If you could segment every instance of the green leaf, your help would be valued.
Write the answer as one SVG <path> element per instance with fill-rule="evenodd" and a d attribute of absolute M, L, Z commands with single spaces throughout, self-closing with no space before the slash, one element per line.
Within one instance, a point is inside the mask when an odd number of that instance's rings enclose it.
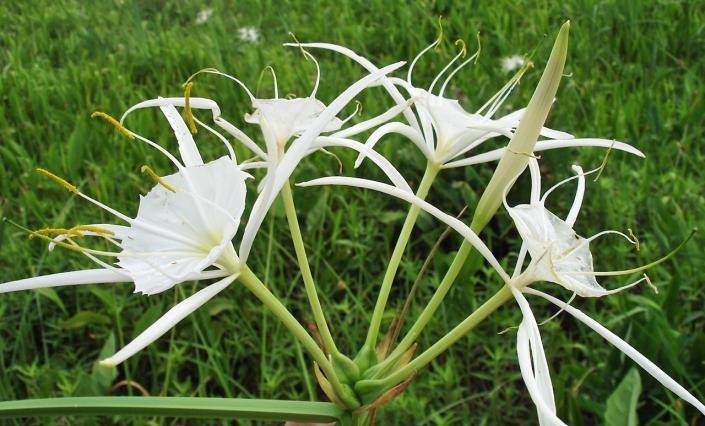
<path fill-rule="evenodd" d="M 47 298 L 55 304 L 64 314 L 69 314 L 65 307 L 57 292 L 52 288 L 41 288 L 34 290 L 41 295 Z"/>
<path fill-rule="evenodd" d="M 154 323 L 162 314 L 162 305 L 156 304 L 150 307 L 135 323 L 133 332 L 133 336 L 137 337 L 136 336 L 143 331 L 150 325 Z"/>
<path fill-rule="evenodd" d="M 111 320 L 108 316 L 100 314 L 90 311 L 80 311 L 71 318 L 60 323 L 60 327 L 66 329 L 74 329 L 83 327 L 88 325 L 95 324 L 110 324 Z"/>
<path fill-rule="evenodd" d="M 314 422 L 330 422 L 338 420 L 343 414 L 342 410 L 331 403 L 300 401 L 220 398 L 180 397 L 74 397 L 69 398 L 35 399 L 0 402 L 0 417 L 34 417 L 71 415 L 108 416 L 112 415 L 131 416 L 153 416 L 246 419 L 254 420 Z"/>
<path fill-rule="evenodd" d="M 94 384 L 100 394 L 105 394 L 108 390 L 117 376 L 118 374 L 118 370 L 114 368 L 106 367 L 100 365 L 96 362 L 93 367 L 91 378 Z M 115 353 L 116 349 L 115 334 L 111 333 L 102 348 L 100 352 L 98 361 L 109 357 Z"/>
<path fill-rule="evenodd" d="M 640 377 L 637 368 L 631 368 L 624 377 L 618 386 L 608 399 L 605 414 L 605 425 L 612 426 L 634 426 L 638 425 L 637 406 L 639 396 L 642 390 Z"/>
<path fill-rule="evenodd" d="M 306 228 L 309 232 L 320 228 L 325 220 L 326 211 L 329 211 L 329 201 L 328 203 L 329 194 L 329 190 L 323 190 L 315 203 L 310 207 L 306 213 Z"/>
<path fill-rule="evenodd" d="M 233 300 L 224 298 L 217 298 L 213 300 L 208 304 L 208 315 L 212 317 L 226 311 L 231 311 L 235 310 L 236 306 L 235 302 Z"/>
<path fill-rule="evenodd" d="M 101 288 L 97 286 L 90 286 L 90 292 L 101 300 L 106 308 L 111 311 L 115 309 L 117 305 L 117 303 L 113 294 L 112 291 L 106 290 L 105 288 Z"/>

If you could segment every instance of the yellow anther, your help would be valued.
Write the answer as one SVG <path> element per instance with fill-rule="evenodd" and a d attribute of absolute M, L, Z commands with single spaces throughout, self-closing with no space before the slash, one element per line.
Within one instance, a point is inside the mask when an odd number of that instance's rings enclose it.
<path fill-rule="evenodd" d="M 646 273 L 644 273 L 643 276 L 645 280 L 651 289 L 657 294 L 658 294 L 658 289 L 652 282 Z"/>
<path fill-rule="evenodd" d="M 92 232 L 97 234 L 116 235 L 113 231 L 105 228 L 93 225 L 75 225 L 70 231 L 78 232 L 83 231 L 88 232 Z"/>
<path fill-rule="evenodd" d="M 204 68 L 194 73 L 190 76 L 188 78 L 185 83 L 181 86 L 185 87 L 198 75 L 202 73 L 218 73 L 220 72 L 217 68 L 207 67 L 209 68 Z"/>
<path fill-rule="evenodd" d="M 454 44 L 457 46 L 460 45 L 461 47 L 461 51 L 460 53 L 463 58 L 465 57 L 467 53 L 467 49 L 466 44 L 463 39 L 457 39 Z"/>
<path fill-rule="evenodd" d="M 635 242 L 635 248 L 638 252 L 640 249 L 640 244 L 639 240 L 633 232 L 631 228 L 627 228 L 628 232 L 630 236 Z"/>
<path fill-rule="evenodd" d="M 118 131 L 129 138 L 134 139 L 135 137 L 132 132 L 125 127 L 117 120 L 111 116 L 106 113 L 100 111 L 96 111 L 91 114 L 91 118 L 95 118 L 98 117 L 103 119 L 117 128 Z"/>
<path fill-rule="evenodd" d="M 306 52 L 307 53 L 301 45 L 301 43 L 294 34 L 294 33 L 290 31 L 288 34 L 298 45 L 303 55 L 306 56 Z M 308 61 L 308 58 L 307 59 Z"/>
<path fill-rule="evenodd" d="M 77 187 L 71 184 L 67 181 L 52 173 L 45 169 L 41 168 L 36 168 L 36 171 L 45 176 L 51 179 L 62 186 L 67 190 L 73 193 L 80 193 Z"/>
<path fill-rule="evenodd" d="M 443 39 L 444 34 L 442 21 L 443 17 L 444 16 L 439 16 L 438 18 L 438 22 L 439 32 L 438 36 L 436 40 L 436 47 L 440 44 Z"/>
<path fill-rule="evenodd" d="M 197 130 L 195 122 L 190 103 L 190 93 L 193 86 L 193 82 L 189 82 L 185 85 L 184 94 L 184 110 L 189 128 L 192 134 L 196 134 Z"/>
<path fill-rule="evenodd" d="M 320 151 L 332 157 L 337 161 L 339 168 L 339 174 L 342 174 L 343 172 L 343 165 L 340 159 L 337 155 L 332 152 L 327 150 L 324 148 L 320 148 Z"/>
<path fill-rule="evenodd" d="M 28 237 L 30 240 L 36 236 L 44 235 L 45 236 L 57 236 L 61 235 L 82 237 L 84 236 L 79 230 L 72 228 L 73 229 L 59 228 L 44 228 L 31 232 Z"/>
<path fill-rule="evenodd" d="M 161 184 L 163 187 L 172 192 L 176 192 L 175 189 L 162 178 L 153 171 L 149 166 L 145 165 L 144 165 L 140 168 L 141 172 L 146 174 L 154 180 L 159 184 Z"/>
<path fill-rule="evenodd" d="M 611 145 L 608 149 L 599 168 L 598 172 L 594 180 L 592 181 L 596 182 L 600 177 L 603 171 L 607 164 L 608 159 L 611 152 L 615 143 L 615 141 L 613 141 Z"/>
<path fill-rule="evenodd" d="M 359 100 L 355 100 L 355 110 L 353 114 L 354 115 L 361 115 L 363 109 L 363 105 L 362 104 Z"/>
<path fill-rule="evenodd" d="M 478 31 L 476 35 L 478 47 L 476 53 L 475 52 L 475 57 L 474 64 L 477 64 L 481 51 L 481 43 L 480 32 Z"/>

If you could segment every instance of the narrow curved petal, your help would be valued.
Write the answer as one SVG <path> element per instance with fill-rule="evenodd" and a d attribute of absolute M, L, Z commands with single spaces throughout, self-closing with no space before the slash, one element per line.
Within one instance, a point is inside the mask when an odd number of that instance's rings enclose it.
<path fill-rule="evenodd" d="M 577 139 L 559 140 L 548 140 L 538 141 L 534 147 L 534 152 L 538 152 L 557 148 L 586 147 L 597 147 L 617 149 L 644 158 L 645 156 L 641 151 L 628 144 L 621 142 L 603 139 L 583 138 L 575 138 Z M 478 155 L 455 161 L 445 164 L 442 168 L 451 168 L 484 163 L 499 160 L 507 149 L 505 148 L 498 148 Z"/>
<path fill-rule="evenodd" d="M 133 282 L 128 274 L 119 272 L 117 270 L 97 269 L 73 271 L 40 276 L 13 281 L 0 284 L 0 293 L 5 293 L 18 291 L 38 289 L 42 288 L 94 284 L 114 283 Z"/>
<path fill-rule="evenodd" d="M 320 148 L 328 146 L 338 146 L 353 149 L 369 157 L 387 176 L 394 185 L 400 189 L 409 192 L 413 192 L 402 175 L 399 172 L 385 157 L 363 144 L 353 140 L 334 137 L 319 137 L 314 145 Z"/>
<path fill-rule="evenodd" d="M 413 103 L 413 99 L 410 99 L 404 104 L 394 106 L 385 112 L 365 121 L 356 124 L 352 126 L 329 135 L 333 137 L 346 138 L 351 137 L 387 122 L 409 107 Z"/>
<path fill-rule="evenodd" d="M 540 291 L 528 288 L 523 292 L 539 296 L 558 306 L 599 334 L 606 340 L 630 358 L 640 366 L 660 383 L 681 398 L 692 405 L 705 416 L 705 405 L 695 397 L 666 373 L 637 350 L 605 327 L 581 311 L 558 299 Z"/>
<path fill-rule="evenodd" d="M 396 133 L 404 136 L 413 142 L 426 158 L 431 158 L 433 154 L 429 149 L 421 133 L 409 126 L 400 122 L 390 122 L 379 127 L 370 135 L 365 144 L 368 148 L 373 149 L 377 142 L 384 136 L 391 133 Z M 355 162 L 355 167 L 358 168 L 366 156 L 361 152 Z"/>
<path fill-rule="evenodd" d="M 292 142 L 291 146 L 274 170 L 269 171 L 266 179 L 271 180 L 256 200 L 245 228 L 240 247 L 240 258 L 243 264 L 247 261 L 254 240 L 267 212 L 271 206 L 280 190 L 287 181 L 295 168 L 310 149 L 316 139 L 327 125 L 354 97 L 371 84 L 387 74 L 403 66 L 405 62 L 397 62 L 376 71 L 364 77 L 349 87 L 330 103 L 328 107 L 319 115 L 317 119 L 302 135 Z"/>
<path fill-rule="evenodd" d="M 242 143 L 256 155 L 264 160 L 268 160 L 268 155 L 248 136 L 238 128 L 221 117 L 216 117 L 218 118 L 214 118 L 214 122 L 226 132 L 235 138 Z"/>
<path fill-rule="evenodd" d="M 161 111 L 167 119 L 173 131 L 178 143 L 178 147 L 183 163 L 186 167 L 202 165 L 204 164 L 192 135 L 189 129 L 181 116 L 173 105 L 160 106 Z"/>
<path fill-rule="evenodd" d="M 574 200 L 568 215 L 567 216 L 565 221 L 569 226 L 573 227 L 579 213 L 582 203 L 584 195 L 585 189 L 585 175 L 582 168 L 579 166 L 574 165 L 572 168 L 578 176 L 578 180 L 576 192 Z"/>
<path fill-rule="evenodd" d="M 234 281 L 237 276 L 231 275 L 200 290 L 177 304 L 122 349 L 107 359 L 100 361 L 101 365 L 108 367 L 116 366 L 132 356 L 156 340 L 172 328 L 179 322 L 189 315 L 204 304 Z"/>
<path fill-rule="evenodd" d="M 170 106 L 184 107 L 186 102 L 184 97 L 157 97 L 159 98 L 142 101 L 134 105 L 124 112 L 120 119 L 120 123 L 122 124 L 127 116 L 136 110 L 140 109 L 157 107 Z M 192 109 L 206 109 L 212 111 L 214 117 L 220 116 L 220 109 L 216 102 L 210 99 L 197 97 L 190 97 L 189 102 Z"/>
<path fill-rule="evenodd" d="M 481 239 L 466 225 L 458 219 L 443 212 L 434 206 L 416 196 L 412 193 L 401 190 L 393 186 L 374 181 L 359 178 L 339 177 L 328 177 L 313 180 L 298 184 L 300 186 L 337 185 L 351 186 L 378 191 L 401 199 L 415 205 L 445 223 L 463 236 L 483 256 L 505 281 L 509 281 L 509 277 L 503 269 L 497 260 Z"/>
<path fill-rule="evenodd" d="M 511 287 L 512 292 L 523 314 L 523 319 L 520 325 L 517 336 L 517 349 L 521 372 L 532 399 L 536 406 L 540 424 L 547 425 L 564 424 L 556 415 L 556 410 L 552 384 L 548 367 L 537 323 L 526 299 L 518 289 Z"/>

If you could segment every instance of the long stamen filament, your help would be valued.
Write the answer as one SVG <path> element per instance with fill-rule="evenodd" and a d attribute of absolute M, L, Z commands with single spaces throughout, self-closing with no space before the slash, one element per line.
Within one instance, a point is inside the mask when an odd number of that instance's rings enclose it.
<path fill-rule="evenodd" d="M 464 58 L 467 54 L 467 50 L 465 42 L 461 39 L 457 39 L 455 43 L 456 46 L 461 44 L 461 48 L 459 52 L 437 75 L 432 82 L 428 90 L 429 93 L 432 93 L 433 89 L 440 78 L 456 61 L 462 57 Z M 442 92 L 439 92 L 438 96 L 442 96 Z"/>
<path fill-rule="evenodd" d="M 606 166 L 610 154 L 613 148 L 616 141 L 614 140 L 613 140 L 612 144 L 607 150 L 605 154 L 602 162 L 599 168 L 599 171 L 597 175 L 594 179 L 594 182 L 597 182 Z"/>
<path fill-rule="evenodd" d="M 438 46 L 441 42 L 443 38 L 442 16 L 439 16 L 438 22 L 439 30 L 439 34 L 436 40 L 429 45 L 420 52 L 412 61 L 409 67 L 407 74 L 407 83 L 411 86 L 413 86 L 411 78 L 412 73 L 415 66 L 419 59 L 428 51 Z"/>
<path fill-rule="evenodd" d="M 464 61 L 453 70 L 447 77 L 438 93 L 439 96 L 442 96 L 445 91 L 447 86 L 451 80 L 464 66 L 472 61 L 476 64 L 479 58 L 480 53 L 481 51 L 481 47 L 480 34 L 478 31 L 477 36 L 478 48 L 474 54 Z"/>
<path fill-rule="evenodd" d="M 202 73 L 206 73 L 218 75 L 229 79 L 237 83 L 246 93 L 252 102 L 254 102 L 256 98 L 255 97 L 243 82 L 236 78 L 220 71 L 214 68 L 205 68 L 198 71 L 190 76 L 184 84 L 185 86 L 194 79 L 198 75 Z"/>
<path fill-rule="evenodd" d="M 669 259 L 679 251 L 694 235 L 699 230 L 695 227 L 691 232 L 679 245 L 666 255 L 661 258 L 639 267 L 627 270 L 614 271 L 572 272 L 566 272 L 567 274 L 574 275 L 582 275 L 605 276 L 613 276 L 626 275 L 634 273 L 641 272 L 659 264 Z"/>
<path fill-rule="evenodd" d="M 481 107 L 476 112 L 477 115 L 481 114 L 485 109 L 489 109 L 485 115 L 488 117 L 492 115 L 518 83 L 523 75 L 529 68 L 533 67 L 533 63 L 528 62 L 494 95 Z"/>

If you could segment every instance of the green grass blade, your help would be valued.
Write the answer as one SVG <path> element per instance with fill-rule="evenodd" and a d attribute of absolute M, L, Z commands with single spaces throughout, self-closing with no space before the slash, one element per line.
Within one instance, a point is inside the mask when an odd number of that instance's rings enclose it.
<path fill-rule="evenodd" d="M 68 398 L 33 399 L 0 402 L 0 417 L 32 417 L 69 415 L 78 416 L 107 416 L 111 415 L 134 416 L 196 417 L 207 418 L 232 418 L 254 420 L 282 421 L 289 420 L 308 422 L 329 422 L 337 420 L 342 414 L 341 409 L 331 403 L 301 401 L 251 399 L 180 397 L 70 397 Z"/>

